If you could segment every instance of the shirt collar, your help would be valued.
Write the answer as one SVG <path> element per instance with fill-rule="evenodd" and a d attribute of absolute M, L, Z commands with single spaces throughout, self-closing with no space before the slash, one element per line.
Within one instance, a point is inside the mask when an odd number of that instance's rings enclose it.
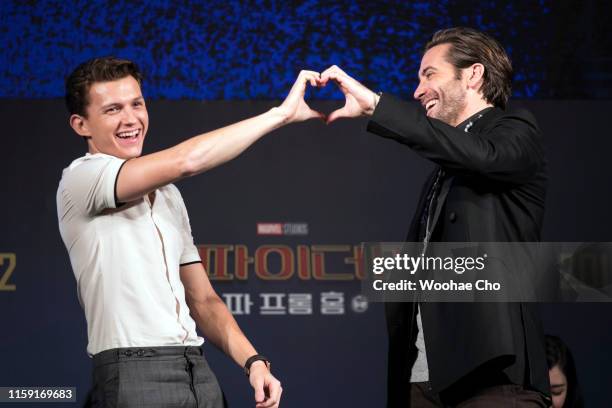
<path fill-rule="evenodd" d="M 469 132 L 474 123 L 488 112 L 494 108 L 492 107 L 486 107 L 468 118 L 455 127 L 461 129 L 462 129 L 467 132 Z"/>

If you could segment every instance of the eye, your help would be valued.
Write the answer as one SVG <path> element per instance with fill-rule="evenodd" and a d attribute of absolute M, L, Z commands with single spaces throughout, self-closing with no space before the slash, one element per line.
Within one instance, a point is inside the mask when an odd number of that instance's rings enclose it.
<path fill-rule="evenodd" d="M 551 391 L 551 394 L 554 396 L 559 396 L 563 394 L 563 391 Z"/>
<path fill-rule="evenodd" d="M 141 101 L 135 101 L 133 104 L 134 107 L 139 107 L 144 105 L 145 104 Z"/>
<path fill-rule="evenodd" d="M 117 106 L 112 106 L 107 109 L 106 109 L 105 113 L 109 113 L 110 114 L 115 113 L 119 111 L 119 107 Z"/>

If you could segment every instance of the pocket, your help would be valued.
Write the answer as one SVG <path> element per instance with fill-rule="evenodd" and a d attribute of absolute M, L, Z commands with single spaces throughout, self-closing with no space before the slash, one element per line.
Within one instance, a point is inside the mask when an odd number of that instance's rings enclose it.
<path fill-rule="evenodd" d="M 99 408 L 114 408 L 118 406 L 118 398 L 120 381 L 119 380 L 119 368 L 118 363 L 110 363 L 94 368 L 93 374 L 93 388 L 91 401 L 92 403 L 91 407 Z"/>
<path fill-rule="evenodd" d="M 224 407 L 224 398 L 216 376 L 208 364 L 207 360 L 203 357 L 198 357 L 194 366 L 194 385 L 198 399 L 202 407 L 211 408 L 220 408 Z"/>

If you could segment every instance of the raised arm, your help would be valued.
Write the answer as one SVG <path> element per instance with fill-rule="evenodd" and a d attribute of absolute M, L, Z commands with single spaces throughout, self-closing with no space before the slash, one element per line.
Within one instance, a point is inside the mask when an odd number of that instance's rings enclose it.
<path fill-rule="evenodd" d="M 525 110 L 508 111 L 485 132 L 473 134 L 449 125 L 440 120 L 427 117 L 422 108 L 416 104 L 403 101 L 386 94 L 381 97 L 348 75 L 337 66 L 332 66 L 321 74 L 321 85 L 325 85 L 330 80 L 334 81 L 345 95 L 346 101 L 345 106 L 331 113 L 328 117 L 327 122 L 342 118 L 350 118 L 362 116 L 372 116 L 367 130 L 384 137 L 391 138 L 410 147 L 413 151 L 443 167 L 460 173 L 482 176 L 496 180 L 519 183 L 529 180 L 544 164 L 544 154 L 541 142 L 541 133 L 532 115 Z"/>
<path fill-rule="evenodd" d="M 168 149 L 129 160 L 121 167 L 116 186 L 117 202 L 128 202 L 139 198 L 155 189 L 183 178 L 201 173 L 233 159 L 264 135 L 286 124 L 317 118 L 323 119 L 324 115 L 311 109 L 304 100 L 306 85 L 316 86 L 320 84 L 319 73 L 311 71 L 302 71 L 282 104 L 262 114 L 207 133 L 196 136 Z"/>

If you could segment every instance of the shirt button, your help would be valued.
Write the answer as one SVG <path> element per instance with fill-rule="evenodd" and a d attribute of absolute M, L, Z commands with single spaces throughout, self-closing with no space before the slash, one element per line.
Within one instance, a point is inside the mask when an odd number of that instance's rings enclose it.
<path fill-rule="evenodd" d="M 449 220 L 452 224 L 453 223 L 455 222 L 457 217 L 455 212 L 453 210 L 452 212 L 450 212 L 449 216 Z"/>

